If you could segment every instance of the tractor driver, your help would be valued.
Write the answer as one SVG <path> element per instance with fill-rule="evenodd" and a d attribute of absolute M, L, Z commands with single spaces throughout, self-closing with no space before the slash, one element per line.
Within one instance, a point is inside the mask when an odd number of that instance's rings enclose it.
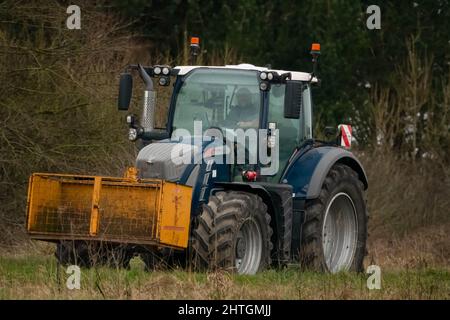
<path fill-rule="evenodd" d="M 237 105 L 231 108 L 231 110 L 227 117 L 227 122 L 232 126 L 245 129 L 246 128 L 257 128 L 259 121 L 259 109 L 252 101 L 252 94 L 248 88 L 241 88 L 236 92 Z"/>

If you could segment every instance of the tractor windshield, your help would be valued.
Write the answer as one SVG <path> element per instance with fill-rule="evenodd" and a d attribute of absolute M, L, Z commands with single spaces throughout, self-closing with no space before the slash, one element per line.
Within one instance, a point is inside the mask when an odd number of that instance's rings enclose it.
<path fill-rule="evenodd" d="M 194 135 L 194 121 L 201 121 L 203 131 L 212 127 L 217 127 L 221 129 L 234 129 L 241 128 L 246 129 L 259 127 L 259 118 L 261 106 L 261 95 L 256 71 L 228 69 L 215 69 L 206 68 L 195 70 L 185 77 L 182 86 L 177 94 L 173 122 L 173 129 L 185 129 Z"/>

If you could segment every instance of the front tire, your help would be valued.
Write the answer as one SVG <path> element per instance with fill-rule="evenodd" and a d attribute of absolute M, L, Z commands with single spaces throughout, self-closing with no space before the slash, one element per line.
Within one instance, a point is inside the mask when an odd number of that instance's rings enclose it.
<path fill-rule="evenodd" d="M 330 170 L 323 184 L 319 198 L 306 202 L 306 220 L 303 226 L 301 255 L 301 262 L 303 266 L 311 270 L 335 273 L 341 271 L 352 271 L 361 272 L 363 268 L 363 260 L 366 253 L 367 227 L 368 218 L 363 184 L 359 179 L 357 173 L 348 166 L 341 164 L 336 164 Z"/>
<path fill-rule="evenodd" d="M 267 207 L 259 196 L 250 193 L 234 191 L 223 191 L 210 196 L 208 204 L 203 206 L 203 210 L 197 220 L 197 224 L 193 231 L 193 242 L 192 246 L 194 266 L 198 268 L 222 269 L 241 274 L 254 274 L 266 268 L 271 262 L 270 258 L 272 229 L 270 225 L 270 216 L 267 212 Z"/>

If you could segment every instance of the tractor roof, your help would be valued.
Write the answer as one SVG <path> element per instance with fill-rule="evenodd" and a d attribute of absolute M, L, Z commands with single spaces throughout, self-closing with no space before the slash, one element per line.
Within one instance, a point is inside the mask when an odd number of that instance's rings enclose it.
<path fill-rule="evenodd" d="M 241 64 L 237 65 L 213 66 L 178 66 L 173 69 L 179 70 L 178 75 L 184 75 L 192 70 L 200 68 L 221 69 L 237 69 L 242 70 L 265 71 L 272 71 L 276 72 L 280 75 L 284 73 L 290 72 L 292 76 L 292 80 L 309 81 L 311 76 L 310 73 L 295 71 L 278 70 L 274 69 L 269 69 L 266 67 L 260 67 L 249 64 Z M 317 82 L 317 78 L 315 76 L 311 82 Z"/>

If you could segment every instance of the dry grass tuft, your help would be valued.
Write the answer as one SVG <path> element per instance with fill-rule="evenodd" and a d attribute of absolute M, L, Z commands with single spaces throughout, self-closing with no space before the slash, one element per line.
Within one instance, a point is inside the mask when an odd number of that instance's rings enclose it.
<path fill-rule="evenodd" d="M 392 236 L 388 238 L 378 238 L 369 240 L 369 255 L 366 261 L 371 264 L 376 264 L 383 268 L 394 270 L 422 269 L 438 267 L 450 269 L 450 223 L 441 225 L 424 227 L 418 229 L 414 232 L 406 232 L 404 236 Z"/>

